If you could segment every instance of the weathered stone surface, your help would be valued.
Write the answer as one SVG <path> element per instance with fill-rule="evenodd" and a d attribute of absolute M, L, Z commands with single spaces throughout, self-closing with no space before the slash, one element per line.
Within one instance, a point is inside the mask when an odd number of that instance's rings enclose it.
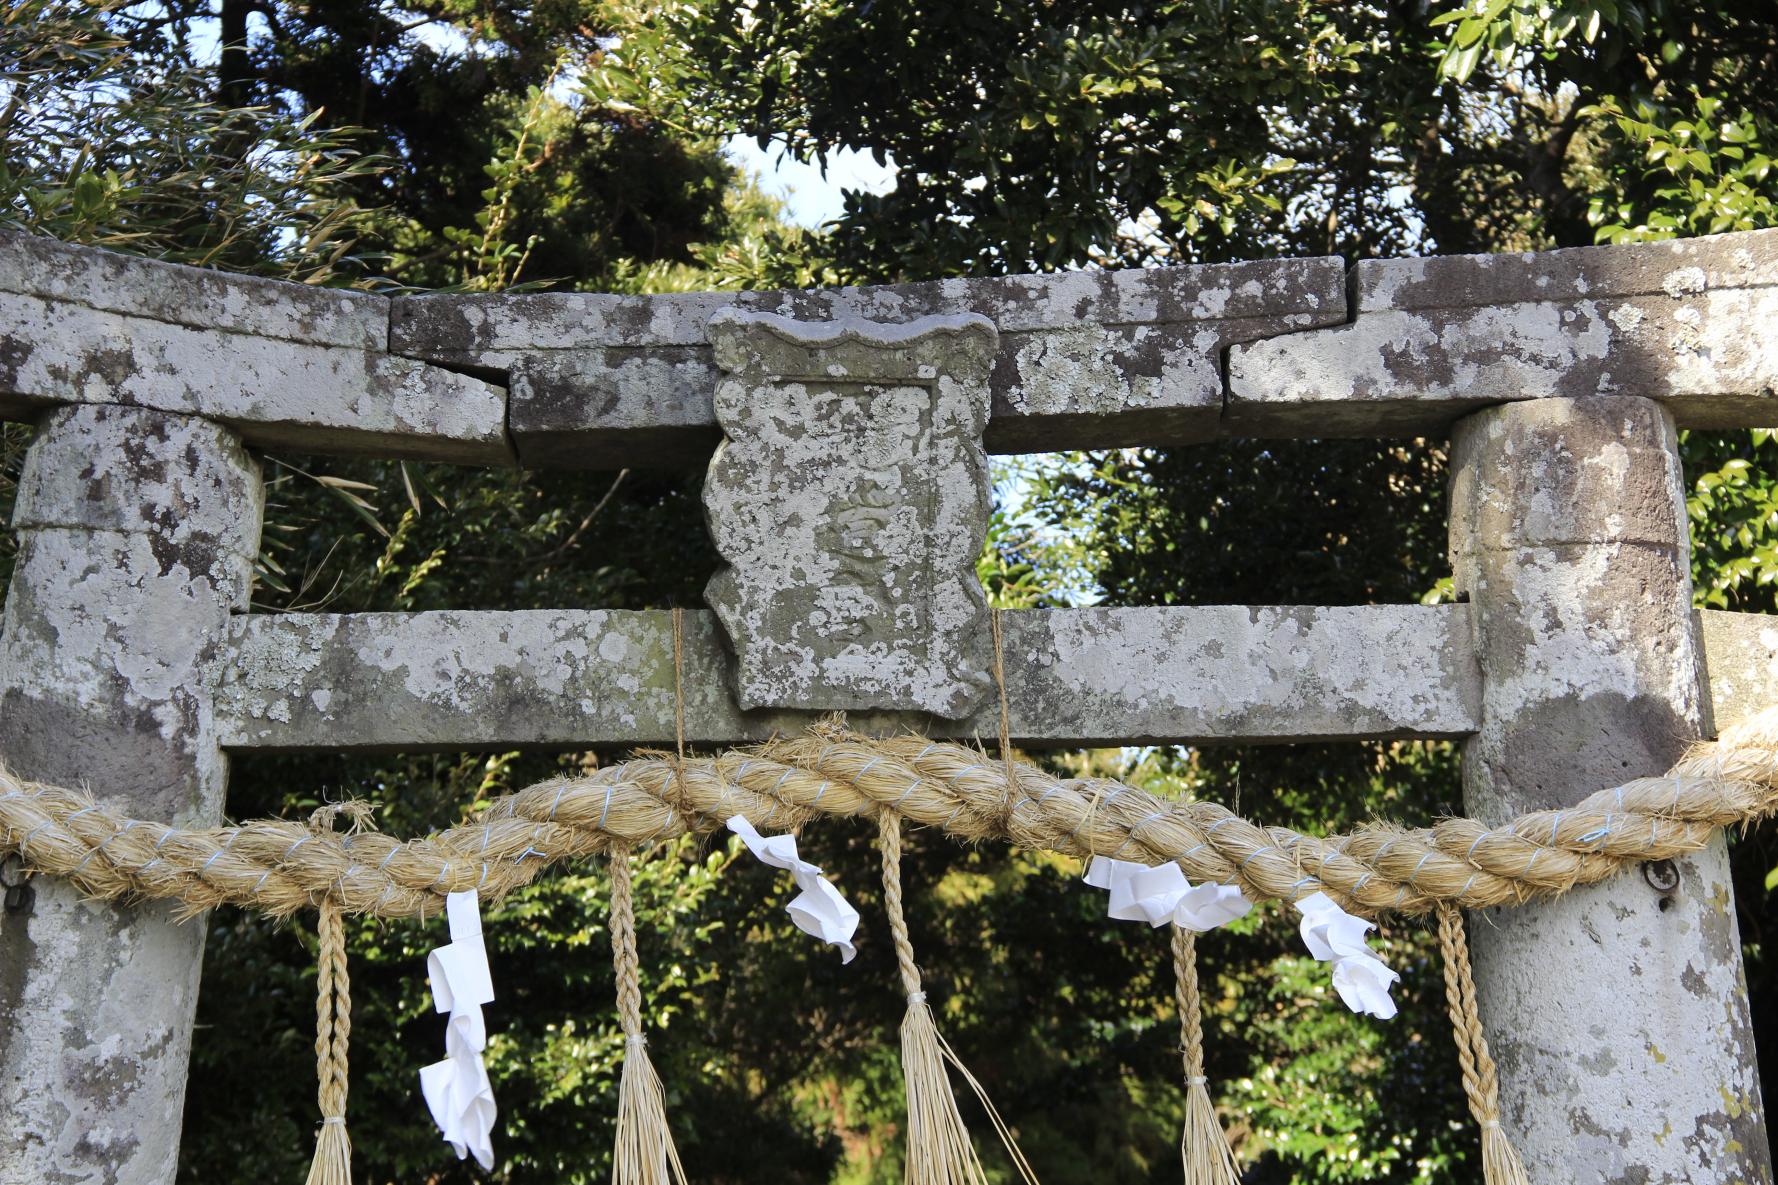
<path fill-rule="evenodd" d="M 1032 746 L 1462 736 L 1479 721 L 1479 677 L 1471 647 L 1468 605 L 1341 607 L 1183 607 L 1010 611 L 1003 614 L 1010 722 L 1015 741 Z M 239 617 L 231 625 L 231 651 L 217 707 L 225 746 L 264 750 L 561 749 L 672 743 L 674 723 L 672 616 L 666 612 L 532 611 Z M 699 746 L 743 743 L 802 728 L 812 713 L 738 711 L 728 690 L 730 661 L 713 614 L 688 611 L 683 632 L 687 737 Z M 935 736 L 969 739 L 997 734 L 997 703 L 992 697 L 975 717 L 960 722 L 916 715 L 850 714 L 851 723 L 865 731 L 912 726 Z"/>
<path fill-rule="evenodd" d="M 232 627 L 233 654 L 220 695 L 226 746 L 251 749 L 419 750 L 452 747 L 561 747 L 658 743 L 673 739 L 674 679 L 670 612 L 577 611 L 445 612 L 406 614 L 257 615 L 237 618 Z M 770 733 L 753 731 L 733 708 L 720 629 L 708 612 L 687 612 L 683 632 L 687 736 L 702 743 L 757 739 Z"/>
<path fill-rule="evenodd" d="M 1703 699 L 1692 611 L 1682 483 L 1672 416 L 1651 400 L 1617 396 L 1510 403 L 1460 421 L 1454 435 L 1451 542 L 1457 588 L 1470 597 L 1482 675 L 1482 722 L 1465 749 L 1465 799 L 1469 813 L 1497 823 L 1524 811 L 1569 805 L 1597 788 L 1666 769 L 1701 732 Z M 1634 874 L 1575 891 L 1549 903 L 1488 911 L 1472 927 L 1478 993 L 1500 1076 L 1505 1125 L 1538 1184 L 1770 1181 L 1771 1171 L 1725 848 L 1720 838 L 1704 851 L 1677 863 L 1681 884 L 1668 898 Z"/>
<path fill-rule="evenodd" d="M 1778 703 L 1778 615 L 1705 610 L 1697 612 L 1697 622 L 1710 701 L 1712 732 Z"/>
<path fill-rule="evenodd" d="M 1666 243 L 1630 244 L 1526 254 L 1363 261 L 1354 269 L 1356 315 L 1347 325 L 1237 346 L 1230 351 L 1228 428 L 1236 434 L 1322 436 L 1408 435 L 1443 432 L 1456 417 L 1486 404 L 1535 398 L 1628 395 L 1659 399 L 1685 427 L 1758 426 L 1778 416 L 1778 229 Z"/>
<path fill-rule="evenodd" d="M 262 507 L 258 469 L 232 432 L 205 421 L 130 408 L 93 406 L 50 412 L 34 441 L 20 485 L 17 516 L 21 546 L 0 632 L 0 749 L 17 775 L 91 788 L 104 803 L 138 816 L 202 826 L 220 819 L 226 774 L 210 698 L 231 612 L 245 608 Z M 89 902 L 64 881 L 38 879 L 29 912 L 0 915 L 0 1159 L 0 1185 L 88 1182 L 161 1185 L 173 1179 L 204 930 L 201 923 L 173 924 L 171 905 L 119 906 Z"/>
<path fill-rule="evenodd" d="M 1249 606 L 1160 607 L 1007 612 L 1003 614 L 1009 700 L 1014 732 L 1049 744 L 1162 744 L 1224 740 L 1301 742 L 1314 740 L 1457 736 L 1470 732 L 1479 718 L 1479 675 L 1471 648 L 1467 606 L 1390 605 L 1337 607 Z M 991 700 L 972 722 L 975 735 L 995 735 L 997 705 Z"/>
<path fill-rule="evenodd" d="M 512 463 L 504 429 L 505 391 L 480 380 L 382 353 L 184 326 L 0 292 L 0 416 L 25 419 L 49 404 L 120 404 L 202 416 L 229 424 L 255 447 L 380 455 L 487 464 Z"/>
<path fill-rule="evenodd" d="M 708 331 L 720 370 L 714 409 L 727 437 L 710 464 L 702 492 L 712 542 L 724 561 L 704 592 L 737 655 L 734 684 L 740 708 L 922 711 L 953 718 L 968 715 L 990 684 L 986 602 L 975 569 L 991 509 L 991 490 L 981 434 L 989 413 L 986 379 L 998 341 L 993 323 L 977 315 L 929 317 L 898 325 L 852 319 L 813 323 L 727 309 L 711 319 Z"/>
<path fill-rule="evenodd" d="M 696 466 L 719 440 L 711 400 L 717 373 L 701 328 L 718 309 L 733 307 L 816 321 L 851 316 L 894 322 L 935 314 L 982 312 L 1002 329 L 986 443 L 989 452 L 1188 443 L 1225 435 L 1405 435 L 1444 431 L 1457 416 L 1489 403 L 1533 397 L 1632 394 L 1664 400 L 1684 427 L 1758 426 L 1773 419 L 1778 363 L 1778 230 L 1694 240 L 1515 255 L 1361 262 L 1352 276 L 1359 307 L 1348 325 L 1340 261 L 1318 259 L 950 281 L 832 290 L 627 296 L 569 293 L 387 299 L 169 265 L 17 235 L 0 236 L 0 416 L 26 417 L 51 404 L 102 400 L 207 416 L 235 426 L 252 445 L 509 464 L 505 392 L 483 380 L 511 381 L 513 442 L 525 464 L 543 467 Z M 1227 412 L 1219 366 L 1229 351 Z"/>
<path fill-rule="evenodd" d="M 369 293 L 319 287 L 169 263 L 0 230 L 0 292 L 37 297 L 44 301 L 203 329 L 360 350 L 383 350 L 387 345 L 389 300 Z"/>
<path fill-rule="evenodd" d="M 202 416 L 230 424 L 256 447 L 361 453 L 489 464 L 512 463 L 505 432 L 505 391 L 491 383 L 386 353 L 388 299 L 170 265 L 22 236 L 0 236 L 0 417 L 28 418 L 47 406 L 71 403 L 121 404 Z"/>
<path fill-rule="evenodd" d="M 990 452 L 1175 443 L 1213 438 L 1222 411 L 1221 353 L 1231 343 L 1345 319 L 1343 265 L 1332 258 L 1138 270 L 942 281 L 890 286 L 787 292 L 737 292 L 624 296 L 579 293 L 399 298 L 394 305 L 390 345 L 398 353 L 491 376 L 511 373 L 513 437 L 527 466 L 583 468 L 702 463 L 718 438 L 711 401 L 717 375 L 703 326 L 721 308 L 768 312 L 810 322 L 849 317 L 899 323 L 930 315 L 978 313 L 993 319 L 1002 337 L 990 382 L 994 403 L 985 441 Z"/>

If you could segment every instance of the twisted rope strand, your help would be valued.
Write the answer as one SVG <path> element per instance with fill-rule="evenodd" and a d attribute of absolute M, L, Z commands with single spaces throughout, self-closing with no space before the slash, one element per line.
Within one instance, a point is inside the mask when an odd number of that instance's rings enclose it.
<path fill-rule="evenodd" d="M 1180 1019 L 1182 1061 L 1187 1084 L 1202 1084 L 1205 1080 L 1200 990 L 1195 958 L 1195 936 L 1193 932 L 1176 924 L 1172 928 L 1172 952 L 1175 975 L 1175 996 Z"/>
<path fill-rule="evenodd" d="M 1209 1095 L 1203 1052 L 1202 1005 L 1195 955 L 1195 933 L 1176 924 L 1171 927 L 1176 1002 L 1180 1013 L 1181 1049 L 1186 1085 L 1186 1117 L 1180 1141 L 1185 1185 L 1239 1185 L 1241 1173 Z"/>
<path fill-rule="evenodd" d="M 642 1027 L 642 999 L 634 911 L 630 850 L 616 848 L 609 853 L 610 889 L 610 924 L 618 1008 L 625 1044 L 619 1087 L 619 1101 L 613 1175 L 615 1185 L 685 1185 L 685 1176 L 665 1115 L 663 1086 L 650 1060 Z"/>
<path fill-rule="evenodd" d="M 349 1075 L 350 991 L 343 920 L 338 902 L 325 897 L 318 908 L 318 961 L 316 1018 L 317 1098 L 322 1120 L 307 1185 L 350 1185 L 350 1142 L 345 1127 Z"/>
<path fill-rule="evenodd" d="M 1464 1092 L 1481 1134 L 1485 1185 L 1525 1185 L 1527 1177 L 1517 1154 L 1501 1127 L 1497 1072 L 1481 1022 L 1464 923 L 1459 910 L 1449 903 L 1442 903 L 1436 908 L 1444 967 L 1448 1014 L 1453 1026 Z"/>
<path fill-rule="evenodd" d="M 870 740 L 825 721 L 803 736 L 703 758 L 645 755 L 577 777 L 550 779 L 502 797 L 464 825 L 406 842 L 377 832 L 315 834 L 296 821 L 262 819 L 227 827 L 185 830 L 115 814 L 74 790 L 25 782 L 0 772 L 0 854 L 16 852 L 32 871 L 67 877 L 94 897 L 176 899 L 190 915 L 227 903 L 287 916 L 332 895 L 346 913 L 398 917 L 436 915 L 450 891 L 475 889 L 488 901 L 527 883 L 545 866 L 713 829 L 736 811 L 764 825 L 795 827 L 816 816 L 874 816 L 886 810 L 965 841 L 1000 840 L 1080 858 L 1102 853 L 1149 864 L 1176 861 L 1191 879 L 1238 885 L 1252 901 L 1295 900 L 1320 889 L 1357 914 L 1425 914 L 1443 901 L 1474 909 L 1522 902 L 1603 880 L 1628 862 L 1678 857 L 1701 849 L 1717 827 L 1746 823 L 1778 810 L 1778 709 L 1771 709 L 1698 746 L 1669 772 L 1601 791 L 1571 809 L 1530 813 L 1496 828 L 1458 817 L 1415 830 L 1380 822 L 1325 839 L 1254 824 L 1213 803 L 1167 801 L 1119 783 L 1055 777 L 1025 763 L 1002 767 L 967 747 L 907 736 Z"/>
<path fill-rule="evenodd" d="M 317 1056 L 319 1109 L 325 1120 L 344 1119 L 349 1087 L 348 1049 L 351 1024 L 350 987 L 342 913 L 336 903 L 326 899 L 319 910 L 317 931 L 319 946 L 316 1052 Z"/>
<path fill-rule="evenodd" d="M 635 928 L 630 855 L 626 849 L 611 852 L 608 860 L 610 875 L 610 925 L 616 985 L 616 996 L 622 1030 L 628 1039 L 634 1040 L 642 1036 L 640 970 Z"/>
<path fill-rule="evenodd" d="M 923 1002 L 922 980 L 914 955 L 905 916 L 900 868 L 902 855 L 900 818 L 891 811 L 883 811 L 879 818 L 879 843 L 884 893 L 885 911 L 905 995 L 912 1001 Z"/>

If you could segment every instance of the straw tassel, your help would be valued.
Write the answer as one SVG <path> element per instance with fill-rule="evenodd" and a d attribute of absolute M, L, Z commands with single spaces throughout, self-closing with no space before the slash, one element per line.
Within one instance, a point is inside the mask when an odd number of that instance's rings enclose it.
<path fill-rule="evenodd" d="M 1010 1132 L 978 1082 L 961 1063 L 937 1029 L 913 954 L 902 901 L 900 817 L 887 810 L 879 818 L 885 906 L 908 1007 L 900 1031 L 908 1119 L 905 1185 L 988 1185 L 985 1173 L 958 1110 L 945 1065 L 954 1066 L 981 1101 L 1023 1181 L 1036 1185 L 1035 1177 Z"/>
<path fill-rule="evenodd" d="M 662 1085 L 648 1056 L 641 1023 L 641 997 L 629 852 L 619 849 L 611 852 L 611 929 L 619 1015 L 626 1041 L 621 1075 L 613 1179 L 617 1185 L 685 1185 L 685 1176 L 666 1120 Z"/>
<path fill-rule="evenodd" d="M 1219 1121 L 1208 1089 L 1204 1066 L 1200 992 L 1195 957 L 1195 934 L 1175 924 L 1172 928 L 1172 947 L 1175 976 L 1175 991 L 1180 1017 L 1182 1054 L 1187 1091 L 1185 1120 L 1181 1146 L 1185 1185 L 1239 1185 L 1240 1168 Z"/>
<path fill-rule="evenodd" d="M 1487 1185 L 1529 1185 L 1529 1179 L 1516 1152 L 1501 1125 L 1496 1068 L 1482 1028 L 1463 920 L 1456 906 L 1442 901 L 1437 909 L 1449 1016 L 1452 1021 L 1465 1092 L 1471 1112 L 1481 1129 L 1483 1176 Z"/>
<path fill-rule="evenodd" d="M 348 1089 L 348 1043 L 350 1028 L 349 984 L 342 913 L 339 903 L 331 897 L 321 900 L 318 919 L 317 1034 L 318 1101 L 322 1119 L 307 1185 L 351 1185 L 351 1143 L 344 1123 Z"/>

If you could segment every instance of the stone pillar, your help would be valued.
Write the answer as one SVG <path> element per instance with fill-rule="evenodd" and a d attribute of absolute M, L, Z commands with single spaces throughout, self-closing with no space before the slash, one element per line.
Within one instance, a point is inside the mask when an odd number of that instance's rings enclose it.
<path fill-rule="evenodd" d="M 1470 813 L 1496 824 L 1524 811 L 1571 805 L 1589 792 L 1666 769 L 1700 733 L 1706 709 L 1690 603 L 1689 547 L 1674 423 L 1662 406 L 1636 397 L 1533 400 L 1494 407 L 1459 422 L 1452 441 L 1451 550 L 1457 590 L 1473 603 L 1483 677 L 1482 727 L 1464 747 L 1465 800 Z M 1500 1063 L 1505 1123 L 1536 1185 L 1772 1182 L 1772 1178 L 1725 847 L 1720 837 L 1698 856 L 1677 862 L 1677 885 L 1663 893 L 1661 869 L 1641 869 L 1546 904 L 1484 911 L 1470 918 L 1478 986 L 1489 1042 Z"/>
<path fill-rule="evenodd" d="M 0 631 L 0 754 L 21 777 L 90 788 L 106 805 L 143 817 L 197 825 L 220 819 L 227 763 L 215 740 L 210 694 L 228 615 L 246 608 L 263 504 L 259 468 L 231 431 L 201 419 L 123 407 L 81 406 L 49 412 L 28 455 L 14 515 L 21 545 Z M 37 877 L 29 909 L 0 916 L 0 1185 L 167 1185 L 174 1177 L 204 933 L 202 921 L 174 924 L 169 903 L 123 906 L 86 902 L 67 883 Z"/>

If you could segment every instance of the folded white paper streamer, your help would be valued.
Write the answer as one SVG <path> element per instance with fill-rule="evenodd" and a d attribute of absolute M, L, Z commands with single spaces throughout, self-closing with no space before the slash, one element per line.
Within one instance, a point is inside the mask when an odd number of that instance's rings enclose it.
<path fill-rule="evenodd" d="M 1117 920 L 1145 921 L 1155 928 L 1171 923 L 1196 932 L 1212 930 L 1247 914 L 1252 908 L 1238 887 L 1206 882 L 1193 886 L 1175 862 L 1152 867 L 1096 855 L 1091 861 L 1084 879 L 1090 886 L 1110 891 L 1108 915 Z"/>
<path fill-rule="evenodd" d="M 427 968 L 436 1011 L 448 1014 L 445 1060 L 424 1067 L 420 1073 L 422 1093 L 435 1122 L 460 1159 L 472 1154 L 483 1170 L 492 1170 L 494 1161 L 490 1135 L 497 1110 L 482 1055 L 487 1038 L 480 1006 L 495 999 L 481 929 L 477 892 L 470 890 L 448 894 L 446 904 L 451 943 L 428 954 Z"/>
<path fill-rule="evenodd" d="M 786 908 L 796 926 L 802 931 L 840 948 L 843 963 L 850 963 L 857 950 L 851 941 L 861 916 L 822 874 L 820 867 L 799 858 L 795 836 L 789 835 L 763 837 L 744 816 L 736 815 L 727 820 L 727 827 L 739 837 L 755 857 L 768 865 L 790 871 L 801 892 Z"/>
<path fill-rule="evenodd" d="M 1400 976 L 1384 964 L 1368 947 L 1366 934 L 1374 925 L 1346 912 L 1324 893 L 1319 891 L 1296 902 L 1295 906 L 1302 915 L 1300 933 L 1313 958 L 1332 963 L 1332 981 L 1343 1001 L 1352 1011 L 1387 1020 L 1395 1016 L 1398 1008 L 1388 993 Z"/>

